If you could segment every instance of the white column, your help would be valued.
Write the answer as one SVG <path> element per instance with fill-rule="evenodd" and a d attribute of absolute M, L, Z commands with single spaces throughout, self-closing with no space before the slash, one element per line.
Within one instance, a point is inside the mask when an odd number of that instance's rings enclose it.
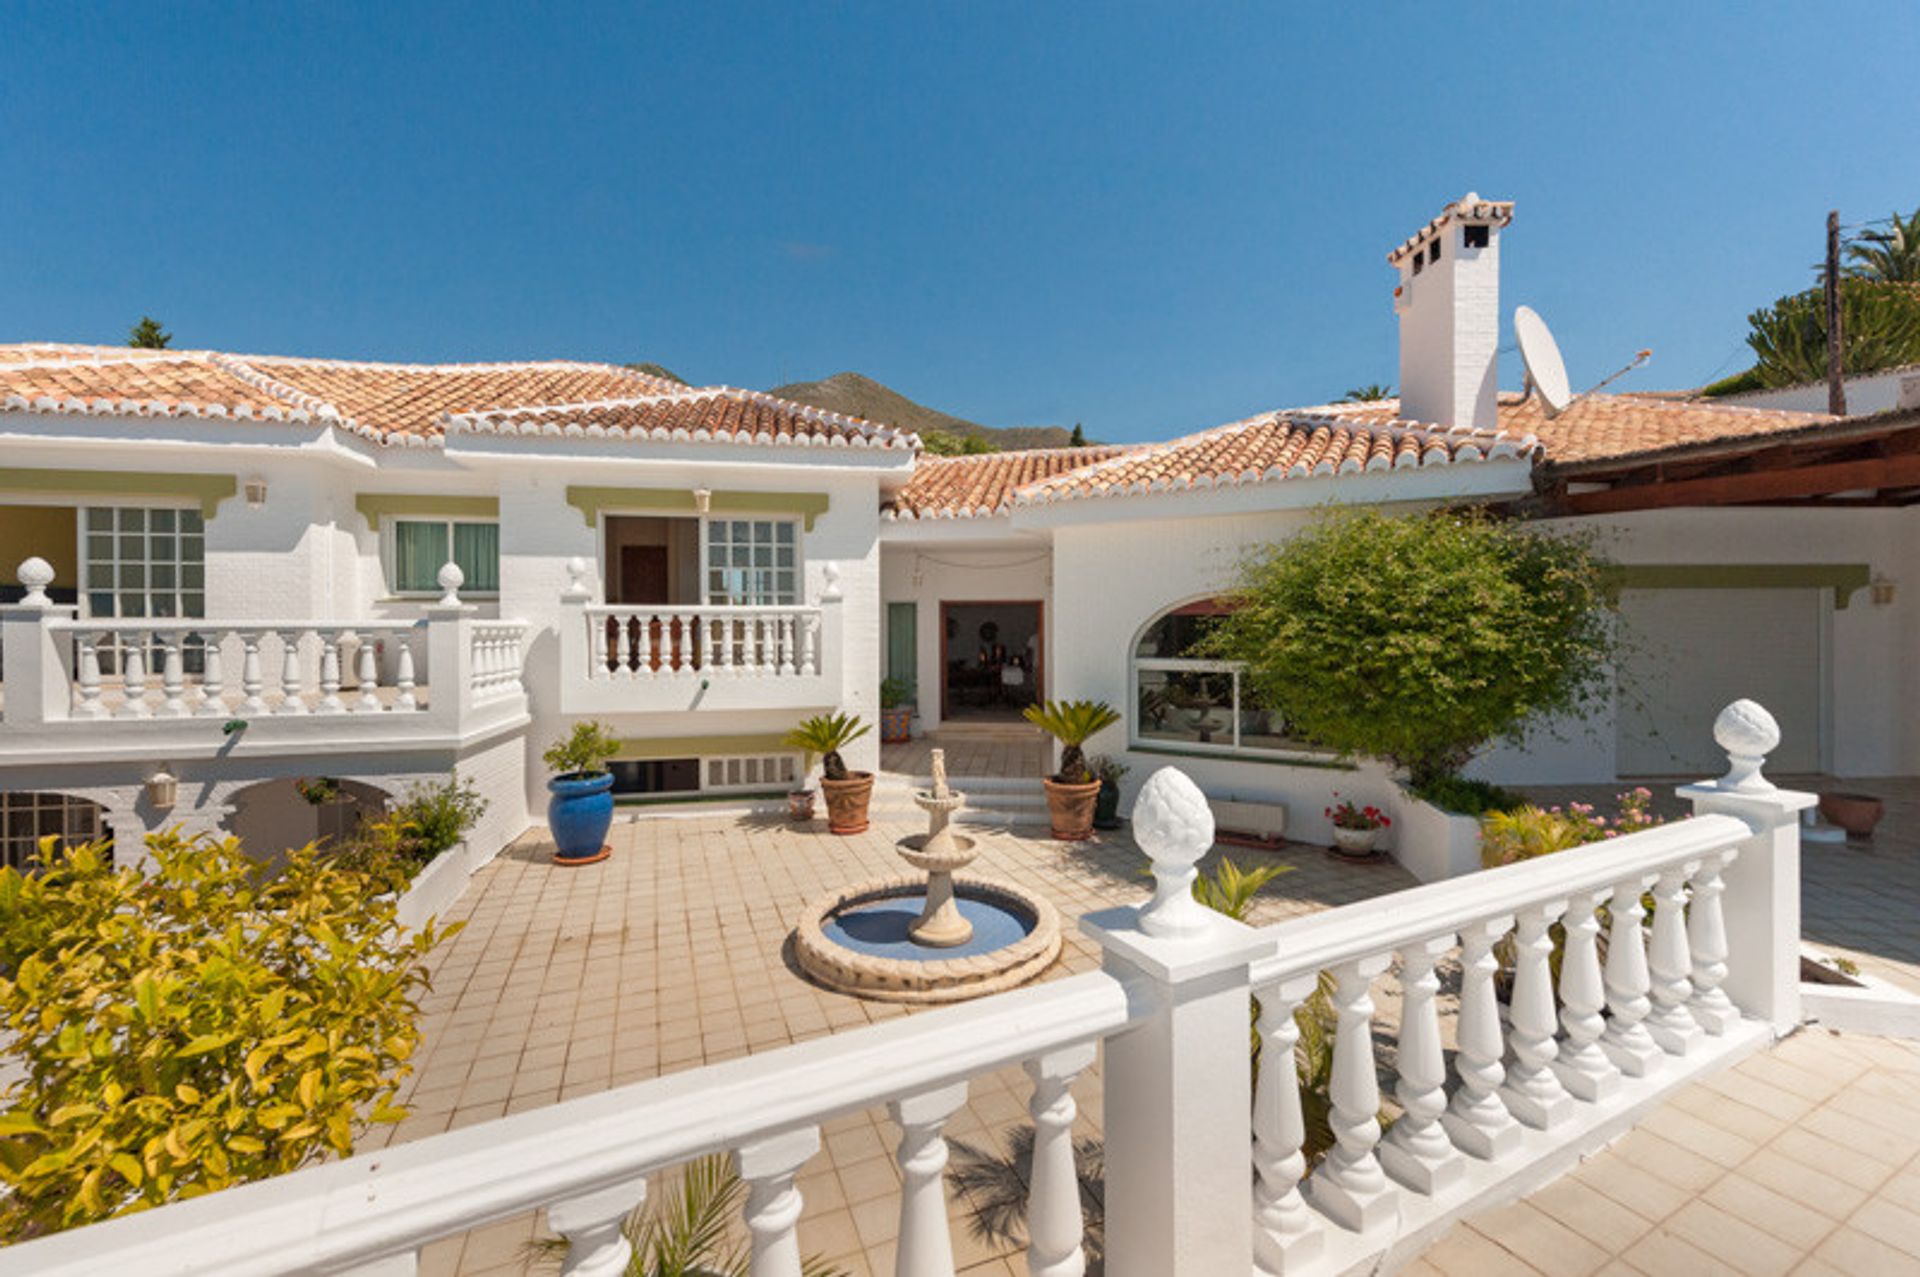
<path fill-rule="evenodd" d="M 1651 1008 L 1645 1026 L 1657 1045 L 1670 1054 L 1683 1055 L 1700 1045 L 1705 1035 L 1687 1007 L 1692 995 L 1691 978 L 1692 963 L 1686 928 L 1686 882 L 1692 865 L 1672 867 L 1658 875 L 1654 889 L 1655 908 L 1649 957 Z"/>
<path fill-rule="evenodd" d="M 1500 1095 L 1510 1113 L 1527 1126 L 1546 1130 L 1572 1116 L 1572 1101 L 1551 1067 L 1557 1056 L 1555 1037 L 1557 1026 L 1551 968 L 1552 939 L 1547 932 L 1559 902 L 1526 907 L 1518 912 L 1515 944 L 1516 966 L 1510 1007 L 1512 1062 Z"/>
<path fill-rule="evenodd" d="M 195 710 L 197 715 L 205 717 L 223 717 L 228 709 L 225 702 L 224 654 L 222 650 L 223 635 L 214 631 L 201 631 L 203 667 L 201 698 Z"/>
<path fill-rule="evenodd" d="M 1582 1101 L 1597 1101 L 1617 1091 L 1620 1073 L 1597 1044 L 1604 1029 L 1605 992 L 1597 945 L 1599 926 L 1597 910 L 1609 893 L 1587 893 L 1574 897 L 1562 919 L 1566 938 L 1559 985 L 1565 1041 L 1552 1067 L 1568 1092 Z"/>
<path fill-rule="evenodd" d="M 247 629 L 242 635 L 243 651 L 241 680 L 244 698 L 239 708 L 240 713 L 250 715 L 260 715 L 268 712 L 268 706 L 263 698 L 264 678 L 260 647 L 262 632 Z"/>
<path fill-rule="evenodd" d="M 1024 1067 L 1034 1087 L 1029 1106 L 1035 1129 L 1029 1194 L 1027 1267 L 1031 1277 L 1083 1277 L 1087 1265 L 1082 1245 L 1085 1231 L 1072 1129 L 1078 1109 L 1070 1089 L 1078 1075 L 1094 1062 L 1098 1047 L 1090 1043 L 1053 1052 L 1025 1063 Z"/>
<path fill-rule="evenodd" d="M 103 712 L 98 705 L 99 671 L 89 635 L 51 629 L 51 622 L 71 619 L 74 609 L 55 607 L 45 589 L 53 580 L 53 568 L 42 559 L 30 558 L 19 565 L 18 579 L 26 591 L 21 603 L 0 608 L 0 649 L 6 674 L 6 693 L 0 714 L 6 723 L 20 725 L 77 717 L 99 717 Z M 83 674 L 91 660 L 91 680 L 82 677 L 79 706 L 74 706 L 72 642 L 79 644 Z"/>
<path fill-rule="evenodd" d="M 415 696 L 415 658 L 413 648 L 413 631 L 397 631 L 394 637 L 397 646 L 396 661 L 396 687 L 397 695 L 391 707 L 396 711 L 414 711 L 420 707 Z"/>
<path fill-rule="evenodd" d="M 319 682 L 322 695 L 318 707 L 321 712 L 333 713 L 344 712 L 345 706 L 339 695 L 341 676 L 339 660 L 339 631 L 325 630 L 318 633 L 321 649 Z"/>
<path fill-rule="evenodd" d="M 736 1168 L 748 1187 L 744 1218 L 751 1237 L 751 1277 L 804 1277 L 797 1227 L 804 1203 L 795 1181 L 798 1170 L 820 1150 L 819 1128 L 806 1127 L 777 1135 L 740 1148 L 735 1155 Z"/>
<path fill-rule="evenodd" d="M 1512 917 L 1499 917 L 1472 924 L 1462 930 L 1462 986 L 1457 1034 L 1458 1046 L 1455 1064 L 1460 1083 L 1441 1122 L 1456 1146 L 1474 1157 L 1493 1161 L 1517 1148 L 1522 1132 L 1498 1094 L 1506 1073 L 1501 1061 L 1505 1051 L 1493 981 L 1499 964 L 1491 949 L 1513 924 Z"/>
<path fill-rule="evenodd" d="M 560 1267 L 564 1277 L 624 1277 L 634 1249 L 622 1230 L 625 1219 L 645 1200 L 646 1182 L 643 1176 L 548 1206 L 546 1222 L 570 1244 Z"/>
<path fill-rule="evenodd" d="M 1261 1061 L 1253 1112 L 1253 1159 L 1256 1176 L 1253 1193 L 1254 1255 L 1257 1270 L 1272 1277 L 1299 1269 L 1319 1256 L 1325 1239 L 1299 1188 L 1306 1171 L 1304 1118 L 1301 1106 L 1295 1049 L 1299 1038 L 1296 1010 L 1318 984 L 1312 973 L 1261 987 L 1254 992 L 1259 1004 L 1257 1027 L 1261 1043 Z"/>
<path fill-rule="evenodd" d="M 1252 1238 L 1246 1134 L 1252 1097 L 1248 1046 L 1250 962 L 1272 953 L 1272 943 L 1245 926 L 1196 904 L 1188 891 L 1195 863 L 1213 843 L 1213 821 L 1204 794 L 1178 770 L 1166 767 L 1147 779 L 1133 812 L 1135 839 L 1153 861 L 1156 895 L 1147 907 L 1109 909 L 1083 917 L 1082 929 L 1102 945 L 1106 968 L 1135 987 L 1151 1014 L 1106 1042 L 1103 1109 L 1106 1121 L 1106 1271 L 1109 1277 L 1211 1277 L 1252 1271 Z"/>
<path fill-rule="evenodd" d="M 303 674 L 299 652 L 300 630 L 288 630 L 277 633 L 282 643 L 281 680 L 282 699 L 274 712 L 284 715 L 304 714 L 308 711 L 303 700 Z"/>
<path fill-rule="evenodd" d="M 903 1178 L 896 1262 L 896 1277 L 953 1277 L 954 1269 L 944 1178 L 949 1153 L 942 1132 L 945 1123 L 967 1100 L 967 1084 L 963 1082 L 901 1098 L 889 1104 L 890 1117 L 903 1130 L 896 1156 Z"/>
<path fill-rule="evenodd" d="M 1312 1204 L 1345 1228 L 1363 1233 L 1390 1221 L 1396 1213 L 1396 1192 L 1386 1177 L 1375 1152 L 1381 1133 L 1379 1121 L 1380 1101 L 1372 1038 L 1373 1002 L 1370 995 L 1372 981 L 1390 965 L 1390 953 L 1346 962 L 1335 968 L 1334 1000 L 1338 1021 L 1330 1083 L 1330 1126 L 1336 1141 L 1308 1182 L 1306 1192 Z"/>
<path fill-rule="evenodd" d="M 83 719 L 95 719 L 105 717 L 108 713 L 101 702 L 102 680 L 99 658 L 99 648 L 103 637 L 96 633 L 82 633 L 77 636 L 78 647 L 77 702 L 73 716 Z"/>
<path fill-rule="evenodd" d="M 1688 937 L 1692 960 L 1692 998 L 1688 1008 L 1699 1025 L 1710 1035 L 1722 1035 L 1738 1023 L 1739 1013 L 1721 987 L 1726 977 L 1728 949 L 1722 903 L 1724 888 L 1721 868 L 1738 853 L 1731 851 L 1705 856 L 1692 882 L 1691 903 L 1688 913 Z"/>
<path fill-rule="evenodd" d="M 1640 897 L 1646 880 L 1636 877 L 1615 887 L 1610 904 L 1611 923 L 1604 979 L 1609 1019 L 1601 1039 L 1601 1047 L 1620 1072 L 1630 1077 L 1645 1076 L 1658 1066 L 1662 1053 L 1642 1023 L 1650 1008 L 1649 979 L 1641 921 L 1645 913 Z"/>
<path fill-rule="evenodd" d="M 359 640 L 356 656 L 356 675 L 359 686 L 359 695 L 352 706 L 358 712 L 378 712 L 382 709 L 378 695 L 379 678 L 378 645 L 376 634 L 362 631 L 358 636 Z"/>
<path fill-rule="evenodd" d="M 162 631 L 157 636 L 162 647 L 162 688 L 164 699 L 157 716 L 162 717 L 185 717 L 189 713 L 185 700 L 184 664 L 182 650 L 183 634 L 173 631 Z"/>
<path fill-rule="evenodd" d="M 1448 934 L 1406 946 L 1402 951 L 1401 981 L 1403 996 L 1396 1062 L 1398 1077 L 1395 1095 L 1403 1110 L 1377 1151 L 1384 1170 L 1396 1181 L 1430 1196 L 1461 1180 L 1467 1164 L 1448 1138 L 1440 1120 L 1446 1109 L 1446 1067 L 1440 1036 L 1436 998 L 1439 986 L 1435 963 L 1455 946 L 1456 936 Z"/>
<path fill-rule="evenodd" d="M 147 636 L 143 631 L 121 633 L 118 654 L 120 659 L 124 702 L 116 716 L 123 718 L 145 718 L 151 715 L 145 701 L 147 686 L 146 661 Z"/>

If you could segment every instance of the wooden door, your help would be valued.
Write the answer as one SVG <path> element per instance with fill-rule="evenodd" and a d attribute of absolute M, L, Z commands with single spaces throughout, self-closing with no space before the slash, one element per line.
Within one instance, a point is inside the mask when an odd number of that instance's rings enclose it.
<path fill-rule="evenodd" d="M 614 604 L 648 607 L 668 605 L 672 603 L 668 547 L 656 545 L 628 545 L 619 548 Z M 637 654 L 627 661 L 629 668 L 639 669 L 641 652 L 650 653 L 646 663 L 656 671 L 664 661 L 677 670 L 682 662 L 682 639 L 692 637 L 680 633 L 682 627 L 656 620 L 647 623 L 643 635 L 641 619 L 629 616 L 624 623 L 627 627 L 627 651 Z M 618 628 L 623 622 L 611 617 L 607 621 L 610 654 L 618 650 Z M 663 625 L 671 626 L 673 631 L 663 645 Z M 610 669 L 616 659 L 610 655 Z"/>

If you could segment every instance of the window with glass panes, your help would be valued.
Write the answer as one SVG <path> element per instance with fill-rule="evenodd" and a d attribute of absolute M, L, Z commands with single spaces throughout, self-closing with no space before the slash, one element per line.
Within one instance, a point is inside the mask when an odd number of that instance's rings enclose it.
<path fill-rule="evenodd" d="M 796 523 L 790 520 L 712 519 L 707 524 L 706 559 L 708 583 L 707 603 L 717 605 L 767 605 L 794 604 L 800 602 Z"/>
<path fill-rule="evenodd" d="M 55 835 L 67 846 L 75 846 L 100 839 L 105 831 L 102 806 L 91 801 L 58 793 L 30 792 L 0 792 L 0 862 L 17 869 L 26 869 L 31 866 L 41 838 Z"/>
<path fill-rule="evenodd" d="M 205 616 L 204 524 L 199 509 L 98 507 L 85 510 L 83 552 L 85 557 L 86 603 L 89 617 L 145 619 L 194 618 Z"/>
<path fill-rule="evenodd" d="M 1133 654 L 1134 701 L 1133 740 L 1140 746 L 1160 745 L 1207 752 L 1292 755 L 1311 754 L 1310 748 L 1292 736 L 1282 716 L 1255 703 L 1244 683 L 1244 663 L 1196 657 L 1192 650 L 1230 609 L 1225 600 L 1209 599 L 1185 605 L 1162 615 L 1141 634 Z"/>
<path fill-rule="evenodd" d="M 403 519 L 392 520 L 388 558 L 391 589 L 398 594 L 439 594 L 438 573 L 448 561 L 456 563 L 464 577 L 461 593 L 491 594 L 499 591 L 499 530 L 497 522 Z"/>

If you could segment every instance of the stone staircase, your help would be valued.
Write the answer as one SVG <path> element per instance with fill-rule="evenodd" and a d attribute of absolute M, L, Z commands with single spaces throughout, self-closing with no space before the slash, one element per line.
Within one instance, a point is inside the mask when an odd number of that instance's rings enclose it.
<path fill-rule="evenodd" d="M 1047 826 L 1048 818 L 1044 788 L 1037 777 L 949 776 L 949 786 L 966 796 L 967 804 L 953 819 L 962 824 L 994 826 Z M 915 789 L 931 789 L 931 775 L 912 776 L 883 772 L 877 776 L 870 807 L 870 818 L 876 821 L 924 821 L 924 815 L 911 798 Z"/>

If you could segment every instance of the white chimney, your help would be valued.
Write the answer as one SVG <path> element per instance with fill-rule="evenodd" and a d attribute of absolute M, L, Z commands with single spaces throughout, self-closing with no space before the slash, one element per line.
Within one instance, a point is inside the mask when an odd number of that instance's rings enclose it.
<path fill-rule="evenodd" d="M 1512 202 L 1484 200 L 1470 191 L 1387 256 L 1400 275 L 1394 301 L 1400 328 L 1400 416 L 1410 420 L 1491 430 L 1496 428 L 1497 352 L 1499 336 L 1499 238 L 1512 216 Z"/>

